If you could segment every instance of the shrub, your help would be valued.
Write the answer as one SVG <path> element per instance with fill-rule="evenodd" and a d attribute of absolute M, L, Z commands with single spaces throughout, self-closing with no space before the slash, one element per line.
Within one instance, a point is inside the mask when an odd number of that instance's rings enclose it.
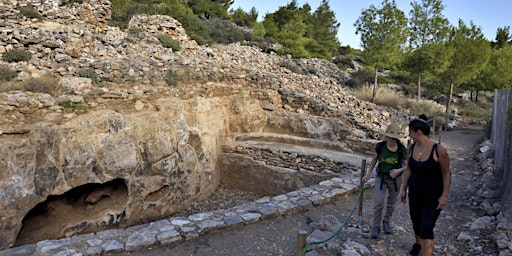
<path fill-rule="evenodd" d="M 492 115 L 492 105 L 481 102 L 461 101 L 461 105 L 460 108 L 461 110 L 459 114 L 463 116 L 468 117 L 485 120 L 491 117 Z"/>
<path fill-rule="evenodd" d="M 346 82 L 346 85 L 353 88 L 359 88 L 366 84 L 371 83 L 373 83 L 374 79 L 374 77 L 373 72 L 371 72 L 365 69 L 361 69 L 357 71 L 352 73 L 352 78 Z"/>
<path fill-rule="evenodd" d="M 87 68 L 89 69 L 84 69 L 80 70 L 78 74 L 79 74 L 80 77 L 90 78 L 92 83 L 94 84 L 98 84 L 100 81 L 100 79 L 94 69 L 95 68 Z"/>
<path fill-rule="evenodd" d="M 204 22 L 208 28 L 209 33 L 209 37 L 216 43 L 225 44 L 229 44 L 235 42 L 240 42 L 244 41 L 246 36 L 242 29 L 234 25 L 230 22 L 226 20 L 219 19 L 211 19 Z"/>
<path fill-rule="evenodd" d="M 14 49 L 6 51 L 2 58 L 4 61 L 12 63 L 13 62 L 27 61 L 30 60 L 31 56 L 31 54 L 29 51 L 20 49 Z"/>
<path fill-rule="evenodd" d="M 81 102 L 75 103 L 74 103 L 70 101 L 63 101 L 58 103 L 58 105 L 62 107 L 64 112 L 67 113 L 74 112 L 78 111 L 85 112 L 88 110 L 88 106 Z"/>
<path fill-rule="evenodd" d="M 74 3 L 82 4 L 83 2 L 83 0 L 61 0 L 60 5 L 61 6 L 72 5 Z"/>
<path fill-rule="evenodd" d="M 159 40 L 163 47 L 172 49 L 173 51 L 177 51 L 181 50 L 181 46 L 180 46 L 179 42 L 173 39 L 169 36 L 164 34 L 158 36 L 158 40 Z"/>
<path fill-rule="evenodd" d="M 435 101 L 424 99 L 416 100 L 418 99 L 410 99 L 405 102 L 404 107 L 405 108 L 409 109 L 411 114 L 415 116 L 419 116 L 420 114 L 424 114 L 428 116 L 444 116 L 445 114 L 445 107 L 442 105 L 435 102 Z"/>
<path fill-rule="evenodd" d="M 16 77 L 17 77 L 17 72 L 12 70 L 8 67 L 4 65 L 0 65 L 0 81 L 10 81 Z"/>
<path fill-rule="evenodd" d="M 350 68 L 354 69 L 355 67 L 354 63 L 349 59 L 343 56 L 336 56 L 333 61 L 333 63 L 337 65 L 337 67 L 343 70 L 349 68 Z"/>
<path fill-rule="evenodd" d="M 58 84 L 58 79 L 54 77 L 42 77 L 40 78 L 32 78 L 27 80 L 23 82 L 23 89 L 29 91 L 33 92 L 46 93 L 53 95 L 57 95 L 60 91 L 60 87 Z"/>
<path fill-rule="evenodd" d="M 26 7 L 22 7 L 19 9 L 21 14 L 26 17 L 32 19 L 34 18 L 39 19 L 41 18 L 41 16 L 38 11 L 33 8 L 34 7 L 28 6 L 24 6 Z"/>
<path fill-rule="evenodd" d="M 283 61 L 280 63 L 279 64 L 280 67 L 283 67 L 289 70 L 294 73 L 298 74 L 302 74 L 302 73 L 301 69 L 297 66 L 298 65 L 292 62 L 293 61 L 285 60 L 287 61 Z"/>
<path fill-rule="evenodd" d="M 396 108 L 405 102 L 406 100 L 405 96 L 400 92 L 395 91 L 392 89 L 384 87 L 378 87 L 376 92 L 375 101 L 376 104 Z M 354 93 L 358 99 L 366 101 L 371 101 L 373 96 L 373 85 L 367 84 Z"/>
<path fill-rule="evenodd" d="M 143 31 L 141 30 L 143 29 L 138 28 L 134 28 L 130 27 L 128 30 L 128 33 L 133 34 L 137 34 Z"/>
<path fill-rule="evenodd" d="M 165 73 L 164 77 L 164 81 L 170 86 L 177 86 L 179 83 L 184 82 L 190 81 L 193 79 L 192 74 L 189 70 L 183 69 L 179 69 L 181 70 L 169 70 Z"/>

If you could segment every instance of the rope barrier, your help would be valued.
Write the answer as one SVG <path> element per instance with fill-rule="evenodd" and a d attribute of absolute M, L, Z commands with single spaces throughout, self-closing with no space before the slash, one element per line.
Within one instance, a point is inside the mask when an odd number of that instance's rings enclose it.
<path fill-rule="evenodd" d="M 323 240 L 319 241 L 311 242 L 307 242 L 306 245 L 302 251 L 300 255 L 300 256 L 304 256 L 307 251 L 312 245 L 321 244 L 327 242 L 336 236 L 343 229 L 350 219 L 356 209 L 361 198 L 364 190 L 364 184 L 361 184 L 359 194 L 355 203 L 350 213 L 347 217 L 342 225 L 338 228 L 336 232 L 329 237 Z"/>

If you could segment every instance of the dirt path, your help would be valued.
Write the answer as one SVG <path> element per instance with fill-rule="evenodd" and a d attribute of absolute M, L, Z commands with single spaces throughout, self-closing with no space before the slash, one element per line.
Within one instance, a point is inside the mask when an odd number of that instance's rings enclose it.
<path fill-rule="evenodd" d="M 297 232 L 301 230 L 307 230 L 309 235 L 314 229 L 310 222 L 319 223 L 326 215 L 334 215 L 342 224 L 351 211 L 357 198 L 357 194 L 350 194 L 344 199 L 294 215 L 269 219 L 234 229 L 212 232 L 193 239 L 134 253 L 123 253 L 123 255 L 171 255 L 175 256 L 202 255 L 246 256 L 255 255 L 295 255 Z M 452 183 L 449 203 L 441 214 L 435 230 L 435 255 L 498 255 L 495 244 L 491 239 L 478 239 L 469 247 L 467 242 L 456 240 L 459 234 L 468 230 L 467 224 L 479 217 L 484 215 L 474 199 L 478 196 L 473 183 L 480 172 L 478 163 L 475 157 L 477 153 L 477 145 L 482 141 L 484 132 L 482 128 L 459 128 L 445 133 L 442 137 L 442 142 L 448 150 L 451 159 Z M 408 255 L 408 251 L 414 242 L 407 205 L 398 203 L 392 224 L 394 228 L 394 233 L 390 235 L 383 235 L 378 239 L 368 239 L 368 233 L 361 232 L 370 221 L 372 214 L 373 190 L 368 188 L 364 193 L 363 226 L 358 221 L 357 216 L 353 216 L 348 223 L 349 228 L 345 229 L 327 243 L 323 244 L 317 251 L 318 255 L 344 255 L 342 244 L 350 240 L 365 246 L 369 249 L 371 255 Z M 479 235 L 485 237 L 484 233 Z"/>

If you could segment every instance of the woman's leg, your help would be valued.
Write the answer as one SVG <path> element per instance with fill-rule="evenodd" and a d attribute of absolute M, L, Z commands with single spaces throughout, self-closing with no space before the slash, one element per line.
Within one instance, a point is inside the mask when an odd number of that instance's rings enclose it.
<path fill-rule="evenodd" d="M 432 239 L 420 239 L 422 240 L 421 247 L 421 256 L 431 256 L 433 252 L 434 244 L 434 240 Z"/>
<path fill-rule="evenodd" d="M 386 186 L 384 183 L 381 189 L 381 178 L 377 176 L 375 182 L 375 192 L 374 209 L 373 207 L 374 212 L 372 227 L 374 228 L 378 227 L 379 228 L 381 227 L 382 215 L 385 198 L 386 192 Z"/>
<path fill-rule="evenodd" d="M 400 186 L 401 188 L 402 177 L 397 177 L 394 181 L 392 180 L 388 181 L 388 180 L 385 181 L 385 185 L 387 186 L 388 193 L 387 200 L 386 211 L 383 218 L 384 221 L 390 222 L 392 218 L 394 211 L 399 192 Z M 396 185 L 396 191 L 395 188 L 395 183 Z"/>

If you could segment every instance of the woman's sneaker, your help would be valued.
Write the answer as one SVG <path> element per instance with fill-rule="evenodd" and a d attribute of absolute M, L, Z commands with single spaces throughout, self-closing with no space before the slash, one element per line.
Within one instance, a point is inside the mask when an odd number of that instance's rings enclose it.
<path fill-rule="evenodd" d="M 383 230 L 385 234 L 392 234 L 392 228 L 389 222 L 387 221 L 383 221 Z"/>
<path fill-rule="evenodd" d="M 409 253 L 409 255 L 414 256 L 419 256 L 419 252 L 421 251 L 421 245 L 416 243 L 415 243 Z"/>

